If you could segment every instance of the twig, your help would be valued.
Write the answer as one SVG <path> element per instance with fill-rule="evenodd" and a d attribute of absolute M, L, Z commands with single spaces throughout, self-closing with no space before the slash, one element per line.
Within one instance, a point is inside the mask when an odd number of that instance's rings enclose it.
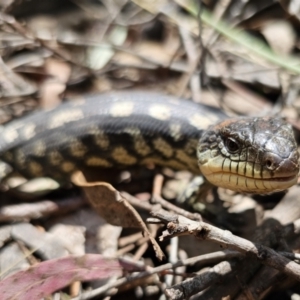
<path fill-rule="evenodd" d="M 231 259 L 229 258 L 241 256 L 235 252 L 231 251 L 219 251 L 213 253 L 201 255 L 199 256 L 186 259 L 187 260 L 179 261 L 174 264 L 168 263 L 155 268 L 148 268 L 147 271 L 143 271 L 139 273 L 136 273 L 126 277 L 120 278 L 101 287 L 92 291 L 87 292 L 80 295 L 80 297 L 72 298 L 72 300 L 80 300 L 89 299 L 96 296 L 102 295 L 111 289 L 120 287 L 129 283 L 133 284 L 135 281 L 152 276 L 156 274 L 162 273 L 170 269 L 194 264 L 199 262 L 203 264 L 211 263 L 213 261 L 220 261 L 226 259 Z"/>
<path fill-rule="evenodd" d="M 192 213 L 181 208 L 167 201 L 160 196 L 158 195 L 153 195 L 152 202 L 152 203 L 159 204 L 164 208 L 169 211 L 171 211 L 178 214 L 186 217 L 193 220 L 202 220 L 202 218 L 200 214 L 196 213 Z"/>
<path fill-rule="evenodd" d="M 216 265 L 212 268 L 196 277 L 186 280 L 179 284 L 175 285 L 171 288 L 167 288 L 165 292 L 170 299 L 175 300 L 180 300 L 187 299 L 191 296 L 208 287 L 214 282 L 220 281 L 225 276 L 229 274 L 232 270 L 229 262 L 225 261 Z"/>
<path fill-rule="evenodd" d="M 174 215 L 170 219 L 170 214 L 165 211 L 157 212 L 152 214 L 167 224 L 167 229 L 160 238 L 161 240 L 175 236 L 188 235 L 192 234 L 197 238 L 203 240 L 208 240 L 222 245 L 223 247 L 238 251 L 243 254 L 250 257 L 255 258 L 267 266 L 274 268 L 291 276 L 300 282 L 300 266 L 296 263 L 287 259 L 279 254 L 274 250 L 270 248 L 257 243 L 254 243 L 232 234 L 230 231 L 220 229 L 205 222 L 196 222 L 181 216 L 177 216 L 177 222 L 174 222 Z"/>

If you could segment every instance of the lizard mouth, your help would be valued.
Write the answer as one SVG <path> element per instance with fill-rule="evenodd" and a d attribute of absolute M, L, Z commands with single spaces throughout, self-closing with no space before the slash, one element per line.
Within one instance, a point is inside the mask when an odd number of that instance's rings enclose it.
<path fill-rule="evenodd" d="M 218 173 L 205 174 L 208 181 L 215 185 L 225 188 L 240 192 L 258 194 L 269 194 L 271 193 L 285 190 L 297 183 L 298 177 L 296 173 L 293 175 L 284 177 L 266 178 L 258 178 L 248 177 L 243 175 L 223 172 L 216 172 Z"/>

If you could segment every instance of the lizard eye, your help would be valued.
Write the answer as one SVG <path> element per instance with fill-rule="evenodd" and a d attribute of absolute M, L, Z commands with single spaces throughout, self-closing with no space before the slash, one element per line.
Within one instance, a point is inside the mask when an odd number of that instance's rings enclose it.
<path fill-rule="evenodd" d="M 228 151 L 232 153 L 236 153 L 239 150 L 240 146 L 239 148 L 239 143 L 232 138 L 227 138 L 225 142 L 226 147 Z"/>

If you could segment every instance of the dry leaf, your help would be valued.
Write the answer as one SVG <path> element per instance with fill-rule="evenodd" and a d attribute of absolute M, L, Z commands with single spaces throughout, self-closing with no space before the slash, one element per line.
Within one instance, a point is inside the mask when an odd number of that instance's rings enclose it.
<path fill-rule="evenodd" d="M 105 182 L 87 182 L 84 176 L 81 172 L 76 172 L 72 177 L 72 182 L 76 185 L 82 187 L 85 193 L 87 198 L 90 203 L 100 216 L 104 218 L 108 222 L 113 225 L 119 226 L 126 227 L 140 228 L 144 233 L 150 240 L 154 248 L 157 257 L 161 260 L 164 258 L 164 254 L 155 240 L 151 235 L 146 225 L 138 213 L 119 192 L 111 185 Z"/>
<path fill-rule="evenodd" d="M 2 300 L 6 300 L 21 299 L 26 300 L 39 299 L 48 296 L 54 292 L 67 286 L 76 281 L 87 281 L 103 279 L 115 276 L 121 276 L 123 272 L 123 268 L 127 269 L 127 264 L 124 264 L 116 259 L 103 258 L 101 255 L 91 254 L 80 256 L 72 256 L 46 261 L 33 266 L 24 271 L 20 271 L 8 277 L 0 282 L 0 294 Z"/>

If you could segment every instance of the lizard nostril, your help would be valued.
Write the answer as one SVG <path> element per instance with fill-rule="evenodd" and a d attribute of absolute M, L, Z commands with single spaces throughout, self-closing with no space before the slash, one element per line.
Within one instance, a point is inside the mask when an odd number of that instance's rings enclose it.
<path fill-rule="evenodd" d="M 267 161 L 266 159 L 266 164 L 267 168 L 272 169 L 273 162 L 272 161 L 268 159 Z"/>

